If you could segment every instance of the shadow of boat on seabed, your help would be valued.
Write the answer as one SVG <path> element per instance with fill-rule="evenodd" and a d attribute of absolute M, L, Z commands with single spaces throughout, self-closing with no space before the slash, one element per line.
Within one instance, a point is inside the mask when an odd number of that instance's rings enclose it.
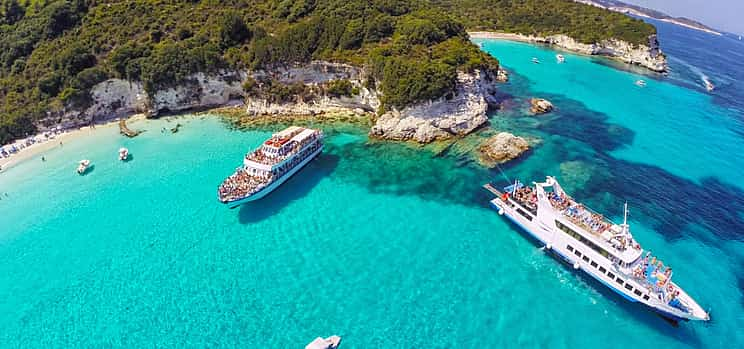
<path fill-rule="evenodd" d="M 322 154 L 309 163 L 276 189 L 265 197 L 256 201 L 249 202 L 244 204 L 239 207 L 239 223 L 244 224 L 255 223 L 277 214 L 292 202 L 305 196 L 324 178 L 331 174 L 339 164 L 340 157 L 332 154 Z"/>

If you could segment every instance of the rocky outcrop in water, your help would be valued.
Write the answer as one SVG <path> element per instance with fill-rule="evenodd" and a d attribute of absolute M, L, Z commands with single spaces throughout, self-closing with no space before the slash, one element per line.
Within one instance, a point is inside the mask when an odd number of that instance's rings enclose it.
<path fill-rule="evenodd" d="M 587 44 L 579 42 L 570 37 L 563 35 L 537 36 L 508 33 L 490 32 L 470 32 L 469 34 L 472 38 L 501 39 L 539 43 L 557 46 L 563 49 L 589 55 L 599 55 L 609 57 L 629 64 L 638 65 L 659 73 L 663 73 L 667 71 L 668 67 L 666 57 L 660 49 L 658 40 L 655 34 L 648 37 L 648 45 L 635 45 L 621 40 L 613 39 L 603 40 L 599 42 L 591 44 Z"/>
<path fill-rule="evenodd" d="M 405 108 L 401 110 L 394 109 L 380 116 L 370 131 L 370 135 L 379 138 L 404 141 L 411 140 L 422 143 L 430 142 L 468 134 L 488 121 L 486 113 L 489 107 L 496 104 L 495 97 L 496 90 L 494 85 L 495 77 L 485 72 L 477 71 L 471 74 L 458 73 L 458 82 L 456 91 L 451 98 L 441 98 L 437 100 Z"/>
<path fill-rule="evenodd" d="M 537 98 L 531 98 L 530 101 L 530 111 L 534 114 L 542 114 L 547 113 L 553 110 L 554 108 L 553 104 L 549 101 L 545 99 Z"/>
<path fill-rule="evenodd" d="M 529 144 L 524 138 L 516 136 L 507 132 L 501 132 L 487 139 L 478 149 L 481 155 L 480 157 L 481 162 L 488 166 L 492 167 L 496 164 L 500 164 L 516 158 L 529 149 Z"/>

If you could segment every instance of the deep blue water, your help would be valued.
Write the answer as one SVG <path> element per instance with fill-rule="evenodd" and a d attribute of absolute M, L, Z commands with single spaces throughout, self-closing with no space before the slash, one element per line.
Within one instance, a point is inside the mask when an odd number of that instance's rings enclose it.
<path fill-rule="evenodd" d="M 280 127 L 239 130 L 213 116 L 186 116 L 131 123 L 147 132 L 134 139 L 121 138 L 114 127 L 104 127 L 46 153 L 46 163 L 34 158 L 0 174 L 0 343 L 0 347 L 243 347 L 300 348 L 317 336 L 342 335 L 342 348 L 403 347 L 407 348 L 594 347 L 724 348 L 744 346 L 744 295 L 744 184 L 739 177 L 744 166 L 741 74 L 743 61 L 730 58 L 744 53 L 741 43 L 659 23 L 662 47 L 672 57 L 670 77 L 661 77 L 600 59 L 565 53 L 567 63 L 555 64 L 555 51 L 520 43 L 485 40 L 483 49 L 497 56 L 511 74 L 511 82 L 500 86 L 504 106 L 490 115 L 490 126 L 445 148 L 439 145 L 425 147 L 367 139 L 365 127 L 350 125 L 319 125 L 327 134 L 327 147 L 323 154 L 267 198 L 230 211 L 216 201 L 216 187 L 240 162 L 244 153 Z M 528 154 L 503 166 L 508 176 L 528 181 L 554 174 L 573 195 L 598 210 L 617 218 L 626 199 L 631 207 L 631 229 L 638 240 L 675 269 L 675 281 L 712 312 L 713 322 L 670 325 L 648 310 L 635 306 L 548 256 L 487 206 L 489 197 L 479 186 L 488 181 L 504 181 L 498 170 L 479 166 L 472 151 L 485 137 L 503 129 L 530 138 L 535 146 Z M 558 110 L 538 118 L 528 114 L 526 101 L 533 96 L 549 98 Z M 73 172 L 78 159 L 91 158 L 96 169 L 82 178 Z M 703 91 L 699 74 L 706 74 L 720 87 L 712 95 Z M 119 146 L 127 146 L 135 159 L 125 164 L 115 159 Z M 178 122 L 184 125 L 178 134 L 162 134 L 157 131 Z M 639 77 L 649 80 L 646 89 L 633 84 Z M 544 64 L 531 64 L 536 55 Z"/>

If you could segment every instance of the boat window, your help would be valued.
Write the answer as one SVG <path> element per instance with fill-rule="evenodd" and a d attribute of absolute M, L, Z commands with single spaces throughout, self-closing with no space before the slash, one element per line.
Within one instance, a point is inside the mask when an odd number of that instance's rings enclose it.
<path fill-rule="evenodd" d="M 647 294 L 643 296 L 644 301 L 645 300 L 649 300 L 650 296 L 649 298 L 649 294 L 648 296 Z"/>
<path fill-rule="evenodd" d="M 574 251 L 575 255 L 580 256 L 583 254 L 579 251 L 577 250 Z"/>
<path fill-rule="evenodd" d="M 517 208 L 516 211 L 521 215 L 530 221 L 532 221 L 532 217 L 529 215 L 524 211 L 519 208 Z"/>
<path fill-rule="evenodd" d="M 596 268 L 598 265 L 596 262 L 592 261 L 591 264 L 591 266 Z"/>
<path fill-rule="evenodd" d="M 615 276 L 614 275 L 612 272 L 608 272 L 607 274 L 610 279 L 614 279 Z"/>
<path fill-rule="evenodd" d="M 600 266 L 599 269 L 599 271 L 603 273 L 607 271 L 606 270 L 604 267 Z"/>
<path fill-rule="evenodd" d="M 572 252 L 574 251 L 574 248 L 572 246 L 568 245 L 567 244 L 567 249 Z"/>
<path fill-rule="evenodd" d="M 589 262 L 589 258 L 585 255 L 582 259 L 587 262 Z"/>
<path fill-rule="evenodd" d="M 633 286 L 630 284 L 626 284 L 625 287 L 626 289 L 631 291 L 633 290 Z"/>
<path fill-rule="evenodd" d="M 623 285 L 624 284 L 624 280 L 619 277 L 616 280 L 616 281 L 619 285 Z"/>
<path fill-rule="evenodd" d="M 573 230 L 568 227 L 557 220 L 555 220 L 556 227 L 558 228 L 590 248 L 596 251 L 601 255 L 608 258 L 612 255 L 607 251 L 594 243 Z"/>
<path fill-rule="evenodd" d="M 642 294 L 640 290 L 636 289 L 634 292 L 637 296 L 641 296 L 641 294 Z"/>

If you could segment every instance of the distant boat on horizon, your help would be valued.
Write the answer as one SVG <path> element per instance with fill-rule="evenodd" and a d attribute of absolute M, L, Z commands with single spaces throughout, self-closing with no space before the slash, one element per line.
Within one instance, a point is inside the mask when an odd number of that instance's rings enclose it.
<path fill-rule="evenodd" d="M 536 64 L 540 64 L 540 62 L 538 58 L 534 57 L 532 58 L 532 62 Z"/>

